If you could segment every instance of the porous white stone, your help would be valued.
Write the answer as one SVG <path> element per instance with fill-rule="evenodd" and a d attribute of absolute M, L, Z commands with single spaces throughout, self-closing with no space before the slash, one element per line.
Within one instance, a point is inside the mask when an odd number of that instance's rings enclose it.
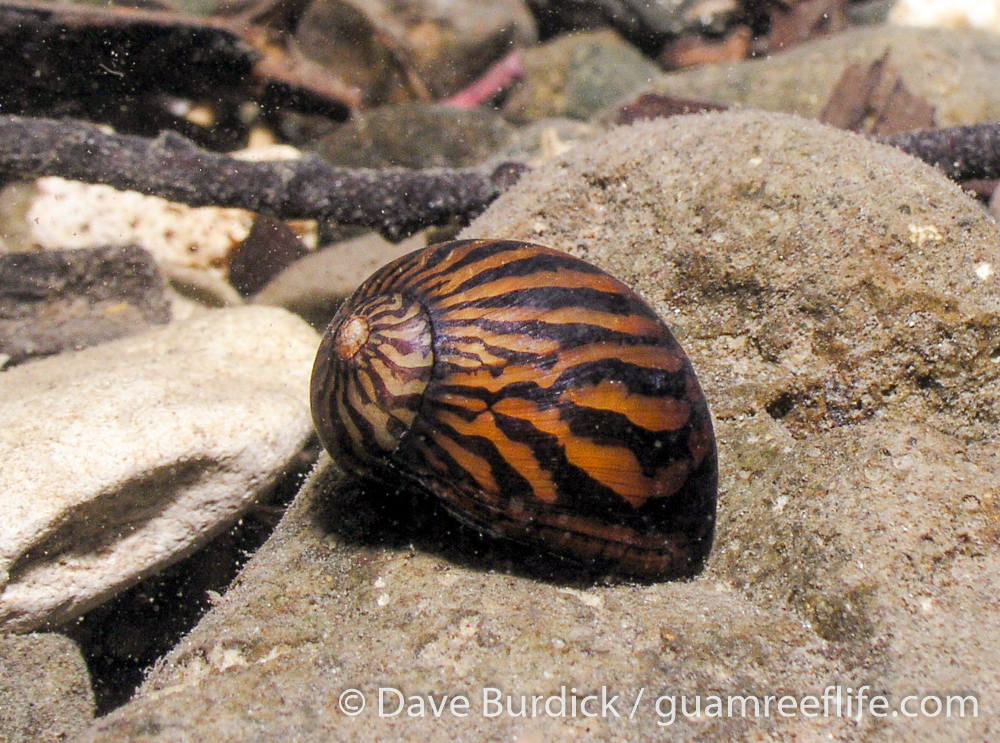
<path fill-rule="evenodd" d="M 229 251 L 247 236 L 254 220 L 253 213 L 245 210 L 210 207 L 194 208 L 132 191 L 120 191 L 106 185 L 88 184 L 56 177 L 44 177 L 36 181 L 37 195 L 28 210 L 27 219 L 32 240 L 43 249 L 83 248 L 110 245 L 137 244 L 148 250 L 161 265 L 188 268 L 220 270 L 225 264 Z"/>
<path fill-rule="evenodd" d="M 230 251 L 246 238 L 256 218 L 253 212 L 236 208 L 193 207 L 128 190 L 118 190 L 106 185 L 85 183 L 51 176 L 36 179 L 33 192 L 21 197 L 27 200 L 20 237 L 14 240 L 14 249 L 64 249 L 138 245 L 152 254 L 162 269 L 172 278 L 176 272 L 193 269 L 225 281 Z M 298 159 L 302 154 L 294 148 L 278 145 L 228 153 L 233 158 L 254 162 Z M 309 249 L 316 248 L 317 226 L 314 220 L 293 220 L 287 223 Z M 16 215 L 7 215 L 7 231 L 11 229 L 10 220 Z"/>
<path fill-rule="evenodd" d="M 279 308 L 247 307 L 213 311 L 148 333 L 26 364 L 0 374 L 0 630 L 24 631 L 68 621 L 126 587 L 184 557 L 228 525 L 277 479 L 286 463 L 301 449 L 312 430 L 308 401 L 309 375 L 319 336 L 302 320 Z"/>

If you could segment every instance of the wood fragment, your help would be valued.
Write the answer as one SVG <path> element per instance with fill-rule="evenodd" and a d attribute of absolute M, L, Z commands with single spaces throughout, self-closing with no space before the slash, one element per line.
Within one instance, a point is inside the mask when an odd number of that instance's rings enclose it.
<path fill-rule="evenodd" d="M 766 39 L 767 51 L 774 53 L 811 39 L 832 34 L 844 29 L 847 25 L 846 14 L 847 0 L 786 0 L 786 2 L 774 2 L 770 10 L 770 29 Z"/>
<path fill-rule="evenodd" d="M 962 189 L 971 196 L 983 202 L 989 202 L 997 190 L 998 180 L 980 179 L 966 180 L 961 183 Z"/>
<path fill-rule="evenodd" d="M 659 54 L 658 61 L 665 70 L 676 70 L 698 65 L 736 62 L 745 59 L 748 55 L 752 38 L 752 30 L 746 26 L 738 26 L 721 40 L 714 41 L 697 34 L 685 35 L 669 42 Z"/>
<path fill-rule="evenodd" d="M 713 102 L 689 99 L 666 95 L 651 93 L 644 93 L 632 102 L 623 105 L 616 111 L 615 123 L 619 125 L 627 125 L 639 120 L 653 119 L 711 111 L 723 111 L 728 109 L 727 105 Z"/>
<path fill-rule="evenodd" d="M 233 248 L 229 255 L 228 277 L 230 283 L 242 297 L 248 297 L 260 290 L 276 275 L 309 252 L 303 243 L 286 224 L 267 215 L 259 215 L 247 236 Z"/>
<path fill-rule="evenodd" d="M 879 136 L 887 136 L 902 132 L 935 127 L 934 115 L 935 107 L 922 97 L 912 94 L 906 88 L 901 78 L 897 78 L 894 83 L 885 103 L 878 112 L 870 133 Z"/>
<path fill-rule="evenodd" d="M 881 143 L 898 148 L 924 161 L 940 170 L 951 179 L 960 182 L 978 179 L 1000 179 L 1000 123 L 987 123 L 974 125 L 920 130 L 876 138 Z"/>
<path fill-rule="evenodd" d="M 95 102 L 155 94 L 167 94 L 190 99 L 255 98 L 272 80 L 314 101 L 322 101 L 341 117 L 361 104 L 360 92 L 296 56 L 293 49 L 275 42 L 274 34 L 263 26 L 246 25 L 243 21 L 158 11 L 56 4 L 23 0 L 0 1 L 0 47 L 9 53 L 0 69 L 0 107 L 3 111 L 34 114 L 88 110 Z"/>
<path fill-rule="evenodd" d="M 889 52 L 887 49 L 880 58 L 867 65 L 860 63 L 849 65 L 841 76 L 831 93 L 827 103 L 820 115 L 820 121 L 845 130 L 881 136 L 917 129 L 932 128 L 934 108 L 924 99 L 909 92 L 906 88 L 898 71 L 889 60 Z"/>
<path fill-rule="evenodd" d="M 488 175 L 476 170 L 355 170 L 335 168 L 311 157 L 288 161 L 248 162 L 201 150 L 171 131 L 155 139 L 109 134 L 79 122 L 0 116 L 0 180 L 51 175 L 136 191 L 191 205 L 242 208 L 284 219 L 317 219 L 372 228 L 396 242 L 424 227 L 471 221 L 524 172 L 524 166 L 504 162 Z M 923 130 L 874 139 L 903 150 L 942 170 L 948 176 L 957 181 L 1000 178 L 1000 124 L 981 125 Z"/>

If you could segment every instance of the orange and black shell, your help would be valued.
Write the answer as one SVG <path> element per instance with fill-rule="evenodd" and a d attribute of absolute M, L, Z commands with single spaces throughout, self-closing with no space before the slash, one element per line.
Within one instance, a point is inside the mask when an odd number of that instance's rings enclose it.
<path fill-rule="evenodd" d="M 375 272 L 344 304 L 325 333 L 313 371 L 311 397 L 313 416 L 323 445 L 345 469 L 391 482 L 402 477 L 439 497 L 458 519 L 496 536 L 511 538 L 579 559 L 606 563 L 620 572 L 651 577 L 680 577 L 699 571 L 713 540 L 717 483 L 716 447 L 709 410 L 687 355 L 658 316 L 636 293 L 598 268 L 558 250 L 517 241 L 475 240 L 443 243 L 406 255 Z"/>

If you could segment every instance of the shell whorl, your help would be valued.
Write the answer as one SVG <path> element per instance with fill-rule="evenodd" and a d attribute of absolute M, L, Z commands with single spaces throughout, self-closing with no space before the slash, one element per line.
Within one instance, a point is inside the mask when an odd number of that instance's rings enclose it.
<path fill-rule="evenodd" d="M 444 243 L 403 257 L 374 273 L 345 304 L 326 332 L 313 374 L 313 413 L 323 445 L 347 468 L 389 479 L 396 473 L 436 495 L 461 520 L 493 534 L 541 544 L 556 552 L 611 562 L 627 572 L 660 576 L 688 575 L 700 569 L 713 538 L 717 473 L 715 443 L 709 411 L 688 358 L 653 310 L 623 284 L 592 265 L 550 248 L 512 241 L 478 240 Z"/>
<path fill-rule="evenodd" d="M 322 421 L 317 420 L 317 428 L 327 449 L 341 456 L 350 468 L 376 474 L 385 456 L 394 452 L 414 421 L 433 370 L 433 356 L 430 318 L 419 303 L 400 294 L 376 295 L 359 302 L 348 302 L 336 316 L 318 354 L 313 383 L 313 410 L 323 412 Z"/>

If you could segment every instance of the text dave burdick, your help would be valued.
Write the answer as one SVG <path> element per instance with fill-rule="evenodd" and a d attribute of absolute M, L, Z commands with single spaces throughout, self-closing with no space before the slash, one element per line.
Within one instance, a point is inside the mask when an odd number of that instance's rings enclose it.
<path fill-rule="evenodd" d="M 974 694 L 915 694 L 904 696 L 895 704 L 888 695 L 875 692 L 870 686 L 828 686 L 821 693 L 801 696 L 781 695 L 746 696 L 742 695 L 682 695 L 666 693 L 654 694 L 643 688 L 629 695 L 614 692 L 606 686 L 585 692 L 563 685 L 556 693 L 532 695 L 511 693 L 494 687 L 484 687 L 479 694 L 411 694 L 394 687 L 381 687 L 367 694 L 357 689 L 347 689 L 341 693 L 338 704 L 341 713 L 354 717 L 366 711 L 383 718 L 431 718 L 479 716 L 485 718 L 634 718 L 643 705 L 649 705 L 661 726 L 671 725 L 681 718 L 734 718 L 847 717 L 860 721 L 863 717 L 884 718 L 892 717 L 913 718 L 923 717 L 974 718 L 979 716 L 978 697 Z"/>

